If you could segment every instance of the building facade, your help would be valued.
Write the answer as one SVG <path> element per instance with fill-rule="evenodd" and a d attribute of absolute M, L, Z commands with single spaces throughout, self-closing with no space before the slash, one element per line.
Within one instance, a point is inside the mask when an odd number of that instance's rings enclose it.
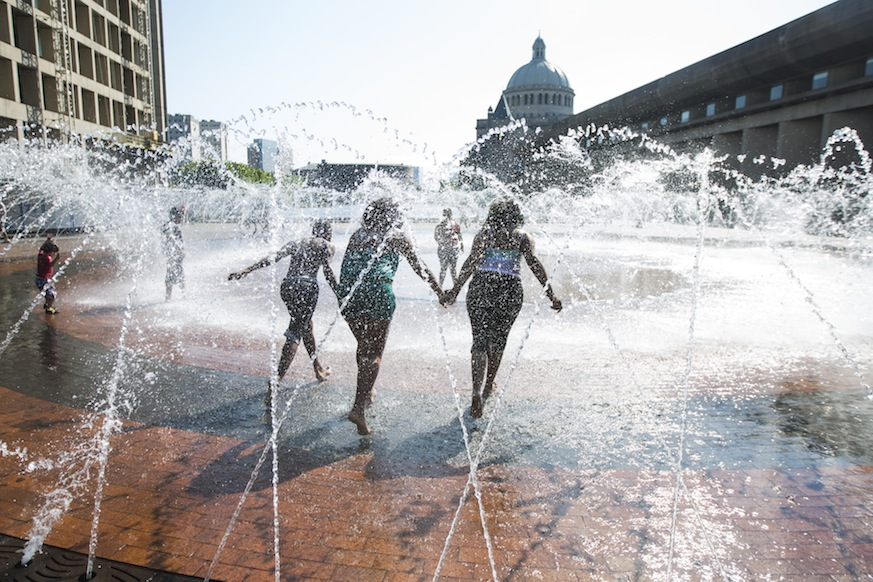
<path fill-rule="evenodd" d="M 0 139 L 65 139 L 74 134 L 101 137 L 140 147 L 150 147 L 165 140 L 167 125 L 161 0 L 0 0 Z"/>
<path fill-rule="evenodd" d="M 682 152 L 709 148 L 734 159 L 745 158 L 737 163 L 748 176 L 784 172 L 801 164 L 817 164 L 826 144 L 835 131 L 845 127 L 855 130 L 868 149 L 873 145 L 873 4 L 869 0 L 840 0 L 753 39 L 559 122 L 537 137 L 538 147 L 573 129 L 591 127 L 624 127 L 650 136 Z M 760 155 L 784 161 L 781 165 L 755 163 Z"/>
<path fill-rule="evenodd" d="M 201 151 L 201 122 L 191 115 L 185 114 L 172 114 L 168 116 L 167 137 L 166 142 L 175 148 L 182 148 L 185 153 L 184 157 L 189 161 L 196 162 L 202 160 Z"/>
<path fill-rule="evenodd" d="M 572 115 L 574 92 L 567 77 L 561 69 L 546 59 L 546 45 L 541 37 L 537 37 L 532 47 L 532 60 L 518 69 L 511 77 L 496 106 L 489 110 L 486 118 L 477 120 L 477 138 L 482 138 L 490 131 L 523 119 L 527 126 L 532 128 L 549 126 Z"/>
<path fill-rule="evenodd" d="M 204 158 L 218 161 L 223 163 L 228 161 L 227 130 L 226 125 L 222 122 L 214 120 L 204 120 L 200 122 L 202 155 Z"/>
<path fill-rule="evenodd" d="M 258 138 L 249 146 L 247 151 L 248 165 L 255 168 L 271 173 L 275 172 L 279 154 L 279 150 L 277 142 L 270 140 Z"/>
<path fill-rule="evenodd" d="M 418 167 L 402 165 L 360 164 L 331 164 L 324 161 L 318 164 L 314 164 L 295 170 L 295 175 L 305 179 L 308 185 L 346 193 L 355 191 L 375 170 L 381 172 L 407 185 L 411 186 L 419 183 L 420 171 Z"/>

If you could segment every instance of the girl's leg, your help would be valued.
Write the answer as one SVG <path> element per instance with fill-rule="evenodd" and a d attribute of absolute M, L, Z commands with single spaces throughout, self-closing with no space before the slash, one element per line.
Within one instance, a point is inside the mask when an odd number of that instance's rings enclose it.
<path fill-rule="evenodd" d="M 365 318 L 349 321 L 350 327 L 357 340 L 358 345 L 356 355 L 358 370 L 355 402 L 348 418 L 357 425 L 359 434 L 366 435 L 372 432 L 367 425 L 364 413 L 371 400 L 373 388 L 378 375 L 390 325 L 390 320 L 376 320 Z"/>
<path fill-rule="evenodd" d="M 483 388 L 483 401 L 488 398 L 495 386 L 496 376 L 502 360 L 503 352 L 504 351 L 500 350 L 490 354 L 487 359 L 487 373 L 484 387 Z"/>
<path fill-rule="evenodd" d="M 472 387 L 473 385 L 471 409 L 471 416 L 478 419 L 482 414 L 482 384 L 486 369 L 489 359 L 485 351 L 475 350 L 471 352 Z"/>
<path fill-rule="evenodd" d="M 302 338 L 303 342 L 308 354 L 312 357 L 317 352 L 317 346 L 314 334 L 312 321 L 310 320 Z M 312 361 L 314 370 L 317 380 L 321 381 L 325 381 L 330 374 L 329 370 L 322 367 L 317 357 Z"/>

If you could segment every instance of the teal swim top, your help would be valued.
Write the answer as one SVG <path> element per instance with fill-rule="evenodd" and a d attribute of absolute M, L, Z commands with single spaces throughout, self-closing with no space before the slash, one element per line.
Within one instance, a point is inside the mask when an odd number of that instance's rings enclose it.
<path fill-rule="evenodd" d="M 340 275 L 340 285 L 350 288 L 360 276 L 362 281 L 392 283 L 399 264 L 399 255 L 395 252 L 384 249 L 380 255 L 373 260 L 373 264 L 367 269 L 376 249 L 366 249 L 362 250 L 350 250 L 345 253 Z"/>
<path fill-rule="evenodd" d="M 342 310 L 342 315 L 348 319 L 364 317 L 380 320 L 390 320 L 396 307 L 396 303 L 392 287 L 393 278 L 399 264 L 399 256 L 396 252 L 385 250 L 374 260 L 372 265 L 367 269 L 376 249 L 346 251 L 341 269 L 338 295 L 345 306 Z M 348 297 L 354 286 L 355 291 Z M 360 276 L 360 282 L 355 287 Z"/>

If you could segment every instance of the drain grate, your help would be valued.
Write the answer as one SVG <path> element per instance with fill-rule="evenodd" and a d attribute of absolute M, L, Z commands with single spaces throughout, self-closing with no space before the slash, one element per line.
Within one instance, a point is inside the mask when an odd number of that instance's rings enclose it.
<path fill-rule="evenodd" d="M 26 567 L 20 564 L 24 544 L 23 540 L 0 534 L 0 580 L 15 582 L 84 582 L 87 568 L 88 555 L 50 546 L 43 546 L 42 550 Z M 118 582 L 181 582 L 200 579 L 97 558 L 94 563 L 92 581 L 97 582 L 107 581 Z"/>

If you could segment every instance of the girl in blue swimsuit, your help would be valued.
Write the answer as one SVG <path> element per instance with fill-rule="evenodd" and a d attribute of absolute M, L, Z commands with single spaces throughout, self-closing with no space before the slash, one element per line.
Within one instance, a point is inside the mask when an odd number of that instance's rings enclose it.
<path fill-rule="evenodd" d="M 434 275 L 419 258 L 409 237 L 399 229 L 402 219 L 398 204 L 390 198 L 380 198 L 370 203 L 364 211 L 361 227 L 351 235 L 343 260 L 337 293 L 344 317 L 357 341 L 356 357 L 358 369 L 355 402 L 347 418 L 357 426 L 359 434 L 364 435 L 372 433 L 365 419 L 365 412 L 373 398 L 373 389 L 378 373 L 396 303 L 392 285 L 400 256 L 404 257 L 417 275 L 427 282 L 438 297 L 442 299 L 442 291 Z"/>
<path fill-rule="evenodd" d="M 445 302 L 453 303 L 465 282 L 472 276 L 467 295 L 467 309 L 471 324 L 473 336 L 471 359 L 473 389 L 471 411 L 473 417 L 481 417 L 485 401 L 492 391 L 509 333 L 523 303 L 523 292 L 520 274 L 522 257 L 545 290 L 554 310 L 559 312 L 563 306 L 555 296 L 544 267 L 536 255 L 532 238 L 521 227 L 525 221 L 517 203 L 507 200 L 492 204 L 483 227 L 475 236 L 470 253 L 463 265 L 453 288 L 445 294 Z"/>

